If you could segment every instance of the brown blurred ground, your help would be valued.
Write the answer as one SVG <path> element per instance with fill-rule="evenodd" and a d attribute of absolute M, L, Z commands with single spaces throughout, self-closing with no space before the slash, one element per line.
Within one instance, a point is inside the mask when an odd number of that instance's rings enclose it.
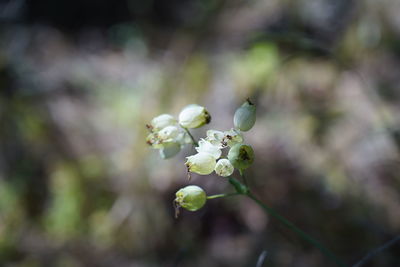
<path fill-rule="evenodd" d="M 144 125 L 161 112 L 176 115 L 187 104 L 196 103 L 206 106 L 213 118 L 209 126 L 193 131 L 196 137 L 203 137 L 207 129 L 227 130 L 233 126 L 232 116 L 236 108 L 249 96 L 258 106 L 256 126 L 245 135 L 246 142 L 254 147 L 257 162 L 248 171 L 249 183 L 260 198 L 330 248 L 348 264 L 353 264 L 369 251 L 397 235 L 400 230 L 400 35 L 399 4 L 396 0 L 374 1 L 339 1 L 317 0 L 287 1 L 152 1 L 145 5 L 142 1 L 82 1 L 78 3 L 66 1 L 8 1 L 0 4 L 0 224 L 0 266 L 254 266 L 262 251 L 268 251 L 264 266 L 332 266 L 322 255 L 246 199 L 211 200 L 199 213 L 184 212 L 175 221 L 172 203 L 176 189 L 188 184 L 183 158 L 194 152 L 189 148 L 173 159 L 164 161 L 145 142 L 146 130 Z M 209 194 L 231 191 L 229 185 L 221 177 L 193 175 L 192 183 L 203 186 Z M 374 258 L 367 266 L 400 266 L 400 245 L 396 244 Z"/>

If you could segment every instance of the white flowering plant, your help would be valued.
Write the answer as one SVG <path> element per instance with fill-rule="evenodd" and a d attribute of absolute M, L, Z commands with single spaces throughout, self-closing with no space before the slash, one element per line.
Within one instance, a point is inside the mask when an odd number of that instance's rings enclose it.
<path fill-rule="evenodd" d="M 176 192 L 174 202 L 175 214 L 177 218 L 180 207 L 190 211 L 196 211 L 202 208 L 208 200 L 241 195 L 250 198 L 268 214 L 278 220 L 305 240 L 317 248 L 338 266 L 347 266 L 338 259 L 333 253 L 313 238 L 301 230 L 292 223 L 257 198 L 248 186 L 245 176 L 245 170 L 252 166 L 255 158 L 253 148 L 244 142 L 243 132 L 250 131 L 256 122 L 256 107 L 248 98 L 236 111 L 233 118 L 234 127 L 227 131 L 208 130 L 205 137 L 196 142 L 189 130 L 193 128 L 198 128 L 210 122 L 211 116 L 205 107 L 195 104 L 184 107 L 176 120 L 171 114 L 163 114 L 156 117 L 147 126 L 149 133 L 146 140 L 151 147 L 159 150 L 160 155 L 164 160 L 174 156 L 185 146 L 192 143 L 197 153 L 186 157 L 185 163 L 190 181 L 190 173 L 196 173 L 202 175 L 208 175 L 214 172 L 219 176 L 224 177 L 233 186 L 234 192 L 214 195 L 207 195 L 203 189 L 196 185 L 189 185 L 180 189 Z M 237 169 L 242 179 L 231 177 Z M 227 153 L 221 152 L 228 149 Z"/>

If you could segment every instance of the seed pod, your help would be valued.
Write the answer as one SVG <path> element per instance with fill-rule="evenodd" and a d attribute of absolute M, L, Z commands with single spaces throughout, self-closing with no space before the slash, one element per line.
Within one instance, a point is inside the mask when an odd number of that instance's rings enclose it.
<path fill-rule="evenodd" d="M 238 129 L 242 131 L 247 131 L 251 129 L 255 123 L 256 119 L 256 108 L 254 104 L 249 101 L 251 100 L 247 100 L 242 106 L 237 109 L 234 115 L 234 126 Z"/>
<path fill-rule="evenodd" d="M 183 188 L 182 188 L 176 192 L 176 197 L 174 201 L 178 208 L 181 207 L 186 209 L 190 211 L 196 211 L 203 207 L 206 202 L 207 197 L 205 191 L 201 188 L 199 186 L 191 185 L 190 185 Z"/>
<path fill-rule="evenodd" d="M 233 166 L 241 171 L 242 171 L 250 167 L 254 160 L 254 153 L 252 147 L 248 145 L 240 144 L 236 144 L 229 150 L 228 157 L 229 161 L 231 162 Z"/>
<path fill-rule="evenodd" d="M 233 165 L 231 163 L 228 159 L 219 159 L 215 167 L 215 171 L 217 175 L 224 177 L 230 176 L 233 173 L 234 169 Z"/>
<path fill-rule="evenodd" d="M 182 127 L 187 128 L 197 128 L 202 126 L 210 122 L 211 121 L 211 117 L 205 108 L 196 104 L 192 104 L 187 106 L 180 112 L 179 117 L 179 123 Z"/>

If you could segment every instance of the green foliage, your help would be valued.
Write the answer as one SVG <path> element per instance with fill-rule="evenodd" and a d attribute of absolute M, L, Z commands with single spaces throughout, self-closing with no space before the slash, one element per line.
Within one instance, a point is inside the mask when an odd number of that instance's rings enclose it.
<path fill-rule="evenodd" d="M 79 177 L 72 166 L 67 163 L 59 163 L 54 170 L 51 176 L 51 182 L 50 186 L 52 194 L 51 199 L 51 204 L 49 207 L 45 217 L 45 225 L 50 234 L 59 240 L 63 241 L 69 239 L 79 237 L 83 230 L 82 225 L 82 212 L 84 197 Z"/>

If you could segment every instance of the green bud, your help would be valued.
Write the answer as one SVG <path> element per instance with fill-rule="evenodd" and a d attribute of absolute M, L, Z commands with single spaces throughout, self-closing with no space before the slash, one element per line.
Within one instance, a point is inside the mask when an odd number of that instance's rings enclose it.
<path fill-rule="evenodd" d="M 196 211 L 203 207 L 206 202 L 207 197 L 205 191 L 201 188 L 198 186 L 192 185 L 190 185 L 183 188 L 176 192 L 176 197 L 174 201 L 175 205 L 176 203 L 177 208 L 181 207 L 186 209 L 190 211 Z"/>
<path fill-rule="evenodd" d="M 254 153 L 252 147 L 248 145 L 240 144 L 236 144 L 229 150 L 228 157 L 229 161 L 231 162 L 233 166 L 241 171 L 242 171 L 250 167 L 254 160 Z"/>
<path fill-rule="evenodd" d="M 238 129 L 242 131 L 247 131 L 251 129 L 254 125 L 256 120 L 256 108 L 254 104 L 249 101 L 251 100 L 247 100 L 241 107 L 237 109 L 234 115 L 234 126 Z"/>
<path fill-rule="evenodd" d="M 166 143 L 159 151 L 160 155 L 162 159 L 166 159 L 170 158 L 174 156 L 180 152 L 181 146 L 179 143 L 172 142 L 170 143 Z"/>

